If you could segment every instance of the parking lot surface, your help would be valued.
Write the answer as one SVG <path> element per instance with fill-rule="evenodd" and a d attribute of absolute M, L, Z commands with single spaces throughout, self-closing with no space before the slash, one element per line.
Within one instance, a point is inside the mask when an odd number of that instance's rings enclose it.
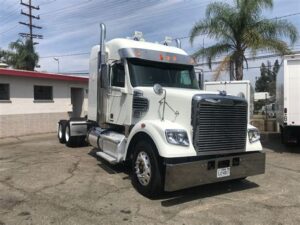
<path fill-rule="evenodd" d="M 41 225 L 52 224 L 60 224 L 64 225 L 75 224 L 85 225 L 92 224 L 247 224 L 300 224 L 300 146 L 287 149 L 275 141 L 269 144 L 265 149 L 267 155 L 266 174 L 252 177 L 243 181 L 227 182 L 215 184 L 164 194 L 156 200 L 150 200 L 138 194 L 132 186 L 130 180 L 130 171 L 123 165 L 111 166 L 95 157 L 95 151 L 89 146 L 77 148 L 70 148 L 58 143 L 54 134 L 43 135 L 14 138 L 0 139 L 0 225 L 33 224 Z"/>

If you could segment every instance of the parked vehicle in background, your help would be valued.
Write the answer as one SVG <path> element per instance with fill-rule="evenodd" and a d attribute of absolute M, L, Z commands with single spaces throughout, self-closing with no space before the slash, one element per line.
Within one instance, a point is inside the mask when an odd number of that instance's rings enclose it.
<path fill-rule="evenodd" d="M 284 56 L 283 60 L 280 67 L 277 77 L 276 84 L 276 117 L 279 124 L 281 133 L 282 140 L 283 144 L 300 143 L 300 106 L 299 102 L 300 92 L 300 53 L 295 55 Z"/>
<path fill-rule="evenodd" d="M 61 120 L 58 124 L 58 139 L 70 146 L 74 145 L 86 138 L 91 145 L 97 149 L 97 155 L 112 164 L 122 163 L 126 161 L 131 162 L 132 170 L 132 182 L 135 188 L 142 194 L 149 197 L 159 194 L 162 190 L 171 191 L 199 185 L 227 180 L 240 179 L 250 176 L 265 173 L 265 155 L 262 151 L 259 132 L 256 128 L 247 123 L 248 113 L 247 101 L 242 97 L 228 95 L 224 92 L 215 92 L 203 91 L 199 89 L 194 69 L 194 62 L 185 51 L 179 48 L 179 39 L 177 47 L 147 42 L 143 40 L 141 33 L 136 32 L 133 40 L 119 38 L 105 42 L 105 26 L 101 23 L 101 44 L 92 48 L 90 59 L 89 94 L 88 118 Z"/>
<path fill-rule="evenodd" d="M 253 114 L 254 106 L 253 108 L 254 98 L 254 90 L 252 86 L 250 81 L 246 80 L 241 80 L 243 81 L 220 81 L 204 82 L 204 90 L 209 91 L 225 91 L 227 94 L 244 98 L 247 101 L 248 105 L 248 120 L 249 122 Z"/>
<path fill-rule="evenodd" d="M 254 95 L 254 101 L 263 100 L 267 100 L 271 97 L 270 96 L 268 92 L 255 92 Z"/>

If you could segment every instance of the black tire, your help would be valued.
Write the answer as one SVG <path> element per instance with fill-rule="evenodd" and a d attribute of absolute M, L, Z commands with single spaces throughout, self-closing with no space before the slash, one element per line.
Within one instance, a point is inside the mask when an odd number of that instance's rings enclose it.
<path fill-rule="evenodd" d="M 282 144 L 286 146 L 286 147 L 290 147 L 293 146 L 293 143 L 289 143 L 290 137 L 290 132 L 291 134 L 290 130 L 286 129 L 288 128 L 282 127 L 281 132 L 281 140 Z"/>
<path fill-rule="evenodd" d="M 65 137 L 65 129 L 67 121 L 59 121 L 57 133 L 57 136 L 60 143 L 64 143 L 66 142 Z"/>
<path fill-rule="evenodd" d="M 153 198 L 156 197 L 162 193 L 163 189 L 162 164 L 158 162 L 160 161 L 158 156 L 156 147 L 148 141 L 139 141 L 135 146 L 132 161 L 132 183 L 136 190 L 143 195 L 149 198 Z M 141 155 L 148 158 L 148 162 L 150 162 L 150 171 L 151 171 L 149 179 L 139 178 L 137 174 L 142 172 L 142 168 L 138 169 L 137 165 L 140 158 L 137 158 Z M 148 182 L 144 182 L 144 185 L 141 181 L 141 179 L 148 180 Z M 140 162 L 141 165 L 144 162 Z M 143 167 L 143 165 L 140 166 Z"/>
<path fill-rule="evenodd" d="M 65 140 L 66 146 L 71 147 L 75 147 L 77 143 L 77 137 L 75 136 L 71 136 L 70 130 L 70 126 L 69 122 L 68 122 L 65 127 Z"/>
<path fill-rule="evenodd" d="M 281 139 L 281 143 L 285 145 L 286 143 L 284 131 L 283 127 L 280 127 L 280 133 Z"/>

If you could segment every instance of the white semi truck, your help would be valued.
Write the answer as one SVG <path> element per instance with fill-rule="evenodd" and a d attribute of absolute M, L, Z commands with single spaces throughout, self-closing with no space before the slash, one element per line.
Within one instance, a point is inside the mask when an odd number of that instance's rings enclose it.
<path fill-rule="evenodd" d="M 300 53 L 295 55 L 289 55 L 284 57 L 279 70 L 276 81 L 276 104 L 275 109 L 276 113 L 276 117 L 279 124 L 281 133 L 282 141 L 285 144 L 295 144 L 300 143 L 300 106 L 299 102 L 300 90 Z"/>
<path fill-rule="evenodd" d="M 132 182 L 135 188 L 142 194 L 149 197 L 155 196 L 162 191 L 171 191 L 204 184 L 228 180 L 241 179 L 250 176 L 265 173 L 265 154 L 263 153 L 258 130 L 247 123 L 247 102 L 242 98 L 231 96 L 227 96 L 225 92 L 209 92 L 200 90 L 198 84 L 194 70 L 194 62 L 185 51 L 177 47 L 142 41 L 139 32 L 132 40 L 119 38 L 105 42 L 105 25 L 101 24 L 101 39 L 100 44 L 92 48 L 90 59 L 90 66 L 88 110 L 87 118 L 64 120 L 58 122 L 58 139 L 71 147 L 85 138 L 97 151 L 97 155 L 112 164 L 131 162 L 132 170 Z"/>

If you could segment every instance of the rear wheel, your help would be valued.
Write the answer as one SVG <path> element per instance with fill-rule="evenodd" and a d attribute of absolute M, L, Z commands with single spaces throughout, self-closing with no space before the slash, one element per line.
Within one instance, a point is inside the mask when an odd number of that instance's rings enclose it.
<path fill-rule="evenodd" d="M 73 136 L 72 138 L 70 130 L 70 125 L 68 122 L 65 127 L 65 142 L 68 147 L 74 147 L 76 142 L 76 137 Z"/>
<path fill-rule="evenodd" d="M 137 191 L 143 195 L 147 197 L 152 198 L 160 194 L 162 191 L 163 184 L 161 164 L 159 162 L 156 148 L 153 144 L 146 141 L 139 141 L 135 146 L 132 163 L 132 182 Z"/>
<path fill-rule="evenodd" d="M 58 125 L 57 136 L 59 140 L 60 143 L 65 143 L 65 132 L 66 122 L 64 121 L 60 121 Z"/>

